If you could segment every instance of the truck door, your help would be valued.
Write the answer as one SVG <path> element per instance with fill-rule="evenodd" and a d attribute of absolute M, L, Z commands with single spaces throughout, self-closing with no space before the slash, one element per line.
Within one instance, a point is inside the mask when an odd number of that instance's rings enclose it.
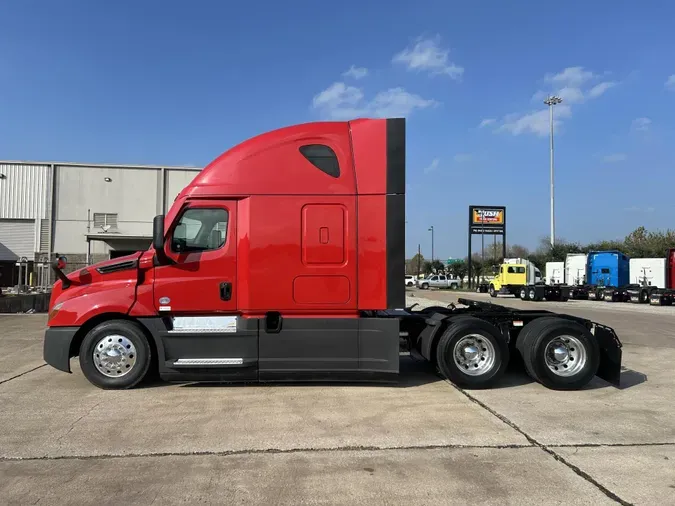
<path fill-rule="evenodd" d="M 439 287 L 444 288 L 448 286 L 447 283 L 446 276 L 444 275 L 439 275 L 439 279 L 438 284 Z"/>
<path fill-rule="evenodd" d="M 233 313 L 237 310 L 236 283 L 236 201 L 211 200 L 188 203 L 178 216 L 168 235 L 165 246 L 165 254 L 171 263 L 156 267 L 154 278 L 154 301 L 156 309 L 160 312 L 168 312 L 172 314 L 202 314 Z"/>
<path fill-rule="evenodd" d="M 160 339 L 162 348 L 158 353 L 164 362 L 159 367 L 167 374 L 190 374 L 190 371 L 199 370 L 200 377 L 211 377 L 218 380 L 258 380 L 258 320 L 240 317 L 237 313 L 236 255 L 237 251 L 237 202 L 227 200 L 190 201 L 178 214 L 166 237 L 164 253 L 168 259 L 154 269 L 153 296 L 155 307 L 163 318 L 152 319 L 152 324 Z"/>

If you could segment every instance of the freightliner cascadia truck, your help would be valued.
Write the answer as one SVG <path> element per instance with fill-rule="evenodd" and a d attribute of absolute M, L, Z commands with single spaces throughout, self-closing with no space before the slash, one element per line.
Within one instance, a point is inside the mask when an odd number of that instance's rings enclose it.
<path fill-rule="evenodd" d="M 49 365 L 70 373 L 70 358 L 78 356 L 82 372 L 93 385 L 116 390 L 137 386 L 150 371 L 169 381 L 261 382 L 280 381 L 397 380 L 401 348 L 436 365 L 439 373 L 461 387 L 486 387 L 498 381 L 513 354 L 519 353 L 530 376 L 553 389 L 580 389 L 596 375 L 617 385 L 621 366 L 621 343 L 612 328 L 588 320 L 541 310 L 520 310 L 460 298 L 458 306 L 425 308 L 405 307 L 404 265 L 405 225 L 405 120 L 398 118 L 309 123 L 283 128 L 254 137 L 230 149 L 204 168 L 174 201 L 168 213 L 154 219 L 152 246 L 146 251 L 96 264 L 66 274 L 66 257 L 56 257 L 52 266 L 58 277 L 51 294 L 48 325 L 44 339 L 44 358 Z"/>

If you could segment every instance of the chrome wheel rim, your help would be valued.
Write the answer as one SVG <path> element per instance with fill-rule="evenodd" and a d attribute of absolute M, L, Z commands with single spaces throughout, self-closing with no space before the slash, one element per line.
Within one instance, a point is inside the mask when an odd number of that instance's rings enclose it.
<path fill-rule="evenodd" d="M 530 299 L 534 299 L 535 297 L 535 292 L 534 290 L 530 290 L 529 293 L 529 297 Z"/>
<path fill-rule="evenodd" d="M 548 368 L 555 374 L 562 377 L 568 377 L 576 375 L 585 367 L 587 360 L 587 351 L 583 343 L 576 337 L 569 335 L 562 335 L 549 342 L 545 349 L 545 361 Z"/>
<path fill-rule="evenodd" d="M 134 345 L 127 337 L 120 335 L 109 335 L 97 341 L 92 356 L 95 367 L 104 376 L 113 378 L 126 376 L 134 368 L 137 358 L 137 353 Z"/>
<path fill-rule="evenodd" d="M 496 360 L 496 354 L 495 349 L 491 342 L 485 337 L 479 334 L 468 334 L 457 341 L 453 349 L 453 359 L 456 366 L 464 373 L 471 376 L 479 376 L 486 373 L 493 368 Z"/>

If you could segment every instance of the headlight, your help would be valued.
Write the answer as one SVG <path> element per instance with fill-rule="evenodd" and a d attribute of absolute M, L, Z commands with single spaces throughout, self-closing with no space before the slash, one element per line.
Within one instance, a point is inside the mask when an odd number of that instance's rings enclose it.
<path fill-rule="evenodd" d="M 59 303 L 55 305 L 54 305 L 49 312 L 48 316 L 48 320 L 52 320 L 56 315 L 60 309 L 62 307 L 63 303 Z"/>

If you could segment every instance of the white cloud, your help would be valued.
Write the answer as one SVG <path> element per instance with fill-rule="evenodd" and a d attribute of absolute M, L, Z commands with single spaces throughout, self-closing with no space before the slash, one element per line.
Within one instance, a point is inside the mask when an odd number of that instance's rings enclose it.
<path fill-rule="evenodd" d="M 430 164 L 430 165 L 424 168 L 423 171 L 426 174 L 433 172 L 437 170 L 440 162 L 440 158 L 434 158 Z"/>
<path fill-rule="evenodd" d="M 424 99 L 418 95 L 407 92 L 401 86 L 384 91 L 378 93 L 375 97 L 368 105 L 368 109 L 377 117 L 395 117 L 406 116 L 416 109 L 423 109 L 437 105 L 437 101 Z"/>
<path fill-rule="evenodd" d="M 353 64 L 349 69 L 342 74 L 343 77 L 352 78 L 356 80 L 362 79 L 368 75 L 368 69 L 364 67 L 355 67 Z"/>
<path fill-rule="evenodd" d="M 665 83 L 665 87 L 671 91 L 675 91 L 675 74 L 673 74 L 668 77 Z"/>
<path fill-rule="evenodd" d="M 478 128 L 482 128 L 493 124 L 497 121 L 496 120 L 495 118 L 486 118 L 481 121 L 478 127 Z"/>
<path fill-rule="evenodd" d="M 608 163 L 615 163 L 623 161 L 625 161 L 627 158 L 626 154 L 622 153 L 615 153 L 613 154 L 605 155 L 603 158 L 603 162 Z"/>
<path fill-rule="evenodd" d="M 580 88 L 567 86 L 554 93 L 565 101 L 572 104 L 584 102 L 584 95 Z"/>
<path fill-rule="evenodd" d="M 550 128 L 550 123 L 549 112 L 546 108 L 541 110 L 532 112 L 523 115 L 517 114 L 513 114 L 505 116 L 502 124 L 497 131 L 505 131 L 510 133 L 515 136 L 525 133 L 532 133 L 539 136 L 545 136 L 549 134 Z M 561 104 L 555 106 L 554 117 L 554 126 L 559 125 L 561 118 L 567 118 L 571 116 L 571 108 L 567 105 Z"/>
<path fill-rule="evenodd" d="M 551 88 L 537 91 L 531 96 L 531 101 L 541 103 L 549 96 L 557 96 L 562 99 L 562 103 L 555 106 L 554 112 L 555 124 L 560 124 L 562 119 L 571 117 L 571 105 L 580 104 L 599 97 L 619 83 L 612 81 L 598 82 L 601 76 L 580 66 L 568 67 L 557 73 L 549 73 L 544 76 L 543 81 L 549 84 Z M 548 134 L 550 128 L 549 123 L 549 112 L 544 109 L 527 113 L 507 115 L 501 121 L 496 131 L 508 132 L 514 135 L 520 135 L 524 133 L 530 133 L 540 136 L 544 136 Z"/>
<path fill-rule="evenodd" d="M 597 98 L 603 94 L 612 87 L 616 86 L 617 82 L 607 81 L 606 82 L 602 82 L 596 85 L 588 91 L 588 96 L 591 98 Z"/>
<path fill-rule="evenodd" d="M 640 117 L 642 118 L 637 118 L 633 120 L 631 127 L 633 130 L 640 131 L 645 131 L 649 130 L 652 120 L 646 117 Z"/>
<path fill-rule="evenodd" d="M 548 74 L 544 77 L 545 81 L 558 84 L 562 86 L 578 87 L 587 81 L 592 79 L 596 76 L 593 72 L 584 70 L 580 65 L 576 67 L 569 67 L 556 74 Z"/>
<path fill-rule="evenodd" d="M 449 53 L 449 49 L 444 49 L 439 46 L 440 38 L 438 37 L 425 39 L 420 37 L 416 41 L 413 47 L 407 47 L 392 58 L 392 62 L 405 65 L 409 71 L 426 71 L 433 75 L 446 75 L 453 79 L 457 80 L 461 78 L 464 72 L 464 68 L 448 61 Z"/>
<path fill-rule="evenodd" d="M 473 157 L 470 153 L 461 153 L 454 155 L 453 160 L 458 163 L 463 163 L 471 161 Z"/>
<path fill-rule="evenodd" d="M 349 86 L 342 82 L 337 82 L 316 95 L 313 99 L 313 107 L 320 112 L 322 116 L 336 120 L 345 120 L 360 117 L 402 117 L 409 116 L 414 110 L 428 108 L 438 105 L 437 101 L 425 99 L 415 94 L 410 93 L 399 87 L 378 92 L 372 100 L 366 100 L 363 91 L 359 88 Z"/>
<path fill-rule="evenodd" d="M 352 86 L 348 86 L 341 82 L 335 82 L 330 87 L 316 95 L 313 100 L 314 107 L 322 107 L 327 106 L 334 107 L 346 105 L 354 105 L 363 99 L 363 92 L 358 88 Z"/>

